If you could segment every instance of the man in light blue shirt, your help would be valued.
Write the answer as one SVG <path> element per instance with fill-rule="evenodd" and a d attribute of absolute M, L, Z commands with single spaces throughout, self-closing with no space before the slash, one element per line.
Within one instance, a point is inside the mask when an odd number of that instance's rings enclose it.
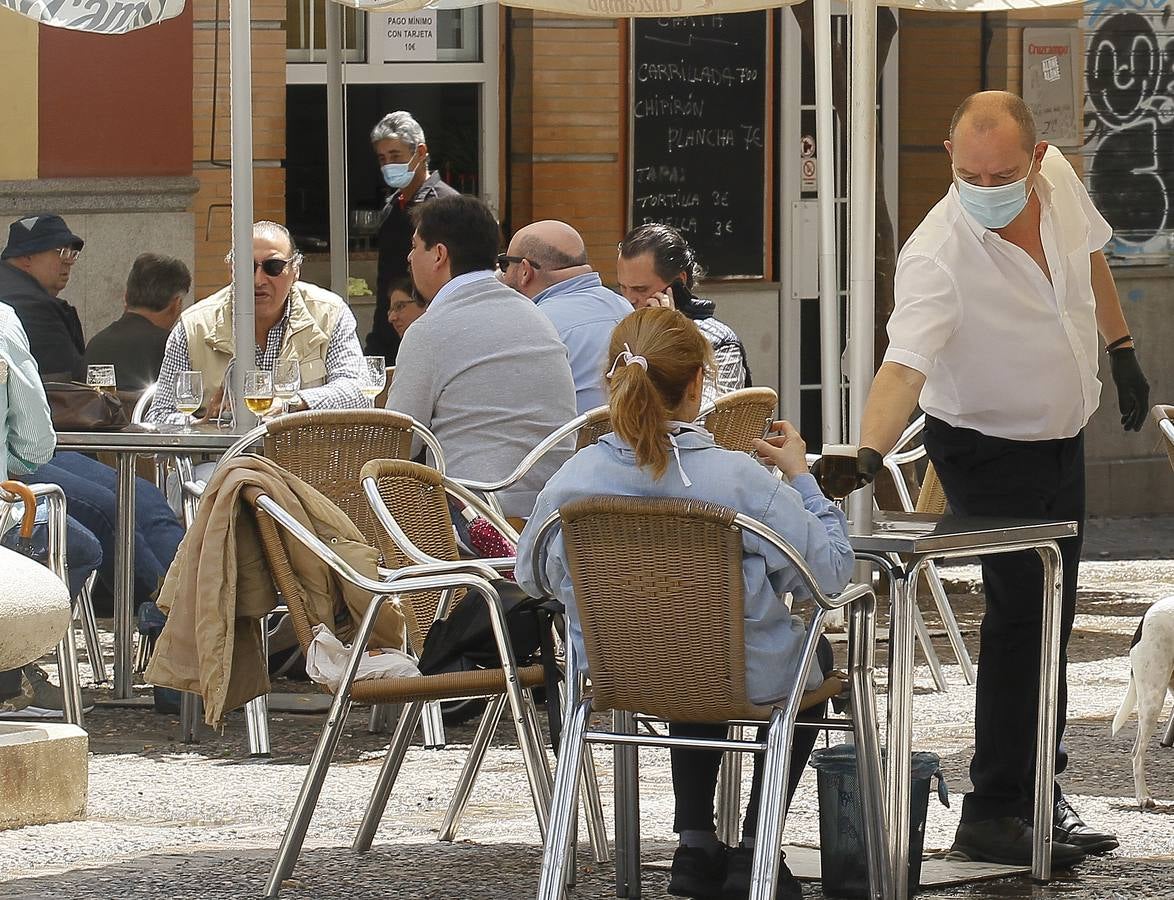
<path fill-rule="evenodd" d="M 545 220 L 528 225 L 515 234 L 506 253 L 498 257 L 499 276 L 506 285 L 532 299 L 554 325 L 562 342 L 566 346 L 575 386 L 577 412 L 581 414 L 607 402 L 602 380 L 610 362 L 606 358 L 611 333 L 616 324 L 632 310 L 632 306 L 622 297 L 602 284 L 600 277 L 589 264 L 584 240 L 571 225 L 555 220 Z"/>

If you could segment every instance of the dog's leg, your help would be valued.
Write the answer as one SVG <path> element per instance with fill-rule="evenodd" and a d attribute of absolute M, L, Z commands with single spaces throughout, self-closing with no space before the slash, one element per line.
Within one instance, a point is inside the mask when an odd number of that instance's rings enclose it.
<path fill-rule="evenodd" d="M 1160 717 L 1169 677 L 1166 660 L 1158 660 L 1154 643 L 1143 642 L 1131 650 L 1131 660 L 1133 667 L 1133 679 L 1137 696 L 1138 732 L 1132 755 L 1136 799 L 1141 809 L 1153 808 L 1156 804 L 1149 792 L 1145 777 L 1145 756 L 1147 745 Z"/>

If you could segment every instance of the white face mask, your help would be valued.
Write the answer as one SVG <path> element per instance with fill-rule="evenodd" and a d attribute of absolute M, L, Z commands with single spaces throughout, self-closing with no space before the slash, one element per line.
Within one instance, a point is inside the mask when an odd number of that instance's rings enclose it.
<path fill-rule="evenodd" d="M 1028 197 L 1027 180 L 1031 173 L 1031 166 L 1034 160 L 1029 165 L 1028 173 L 1023 178 L 1008 184 L 989 187 L 983 187 L 971 184 L 961 179 L 955 169 L 954 174 L 959 195 L 959 199 L 963 207 L 979 224 L 988 229 L 997 229 L 1005 227 L 1019 215 L 1027 204 Z"/>

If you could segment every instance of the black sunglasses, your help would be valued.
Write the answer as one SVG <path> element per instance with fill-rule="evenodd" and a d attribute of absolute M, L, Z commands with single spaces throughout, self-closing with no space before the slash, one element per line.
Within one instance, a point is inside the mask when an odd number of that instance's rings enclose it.
<path fill-rule="evenodd" d="M 269 258 L 260 262 L 254 261 L 254 275 L 259 267 L 265 274 L 270 277 L 278 277 L 285 271 L 286 267 L 296 261 L 296 256 L 289 259 L 275 258 Z"/>
<path fill-rule="evenodd" d="M 524 261 L 528 261 L 533 269 L 539 270 L 543 267 L 540 264 L 526 257 L 520 256 L 512 256 L 502 253 L 497 256 L 496 261 L 497 268 L 504 273 L 508 270 L 509 265 L 515 263 L 519 264 Z"/>

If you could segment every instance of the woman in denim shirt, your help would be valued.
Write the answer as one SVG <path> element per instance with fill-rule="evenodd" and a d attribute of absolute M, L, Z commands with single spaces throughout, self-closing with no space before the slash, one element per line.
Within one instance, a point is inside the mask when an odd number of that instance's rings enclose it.
<path fill-rule="evenodd" d="M 691 424 L 699 415 L 704 381 L 713 367 L 710 344 L 692 322 L 676 310 L 647 307 L 619 322 L 611 337 L 608 381 L 613 432 L 576 454 L 546 483 L 519 544 L 517 573 L 523 589 L 538 597 L 549 589 L 531 580 L 535 533 L 552 512 L 573 499 L 594 495 L 694 498 L 732 508 L 766 524 L 797 548 L 826 594 L 839 593 L 849 581 L 854 562 L 843 513 L 824 497 L 806 466 L 805 444 L 790 422 L 775 422 L 770 441 L 756 441 L 756 453 L 784 473 L 781 480 L 748 455 L 718 448 L 708 432 Z M 702 898 L 738 898 L 747 896 L 761 780 L 761 755 L 756 755 L 754 777 L 740 848 L 727 848 L 716 838 L 713 807 L 721 752 L 673 749 L 671 757 L 676 809 L 674 829 L 681 837 L 673 862 L 669 894 Z M 794 679 L 804 636 L 804 622 L 792 615 L 781 597 L 785 593 L 804 594 L 798 574 L 783 555 L 751 534 L 744 534 L 745 632 L 748 695 L 753 702 L 767 704 L 782 699 Z M 567 608 L 569 639 L 575 642 L 579 660 L 586 659 L 562 537 L 556 532 L 540 551 L 545 581 Z M 822 703 L 843 688 L 842 676 L 832 671 L 830 646 L 821 641 L 820 671 L 807 673 L 804 716 L 823 715 Z M 792 793 L 815 741 L 815 729 L 798 731 L 791 760 Z M 670 725 L 671 734 L 686 736 L 724 736 L 725 725 Z M 783 863 L 777 897 L 799 898 L 798 884 Z"/>

